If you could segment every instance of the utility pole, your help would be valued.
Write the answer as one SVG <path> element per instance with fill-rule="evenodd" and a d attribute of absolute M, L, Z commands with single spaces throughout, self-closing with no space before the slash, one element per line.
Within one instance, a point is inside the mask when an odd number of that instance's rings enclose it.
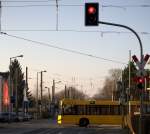
<path fill-rule="evenodd" d="M 65 98 L 69 98 L 67 96 L 67 88 L 65 84 Z"/>
<path fill-rule="evenodd" d="M 48 88 L 49 100 L 49 104 L 51 100 L 50 89 L 50 88 Z"/>
<path fill-rule="evenodd" d="M 58 32 L 58 0 L 56 0 L 56 29 Z"/>
<path fill-rule="evenodd" d="M 43 101 L 42 97 L 43 99 L 43 72 L 41 70 L 41 84 L 40 82 L 41 90 L 41 100 L 40 111 L 40 115 L 42 118 L 42 112 L 43 104 L 42 100 Z"/>
<path fill-rule="evenodd" d="M 25 103 L 24 107 L 25 105 L 25 115 L 28 110 L 28 101 L 27 97 L 28 85 L 28 67 L 26 67 L 26 81 L 25 85 L 26 83 L 25 88 L 26 86 L 25 91 L 25 95 L 27 100 L 23 103 Z"/>
<path fill-rule="evenodd" d="M 44 87 L 48 89 L 48 92 L 49 104 L 51 101 L 50 88 L 48 87 Z"/>
<path fill-rule="evenodd" d="M 43 92 L 43 72 L 41 70 L 41 85 L 40 83 L 41 89 L 41 106 L 42 108 L 42 104 Z"/>
<path fill-rule="evenodd" d="M 130 113 L 130 107 L 129 103 L 131 96 L 131 90 L 130 92 L 131 88 L 131 50 L 129 50 L 129 86 L 127 90 L 127 100 L 128 108 L 127 109 L 129 115 Z"/>
<path fill-rule="evenodd" d="M 37 72 L 37 86 L 36 97 L 36 101 L 37 113 L 37 120 L 38 118 L 38 73 L 40 72 Z"/>
<path fill-rule="evenodd" d="M 41 74 L 41 85 L 40 83 L 41 89 L 41 106 L 40 113 L 42 114 L 42 110 L 43 102 L 42 103 L 43 99 L 43 72 L 47 72 L 46 71 L 46 70 L 40 72 Z M 42 116 L 42 115 L 41 115 L 41 116 Z"/>
<path fill-rule="evenodd" d="M 53 80 L 52 89 L 52 97 L 51 110 L 51 114 L 54 120 L 55 117 L 55 109 L 56 111 L 55 106 L 55 80 Z"/>
<path fill-rule="evenodd" d="M 55 103 L 55 80 L 53 80 L 52 91 L 52 103 Z"/>

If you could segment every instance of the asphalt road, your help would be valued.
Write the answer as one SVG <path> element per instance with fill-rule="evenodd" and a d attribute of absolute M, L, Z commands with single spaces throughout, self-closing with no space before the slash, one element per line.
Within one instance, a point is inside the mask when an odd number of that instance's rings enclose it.
<path fill-rule="evenodd" d="M 34 120 L 29 122 L 14 123 L 8 124 L 9 123 L 1 124 L 0 125 L 0 134 L 128 134 L 127 131 L 128 130 L 124 130 L 119 126 L 110 126 L 106 125 L 94 126 L 90 126 L 86 128 L 84 128 L 76 126 L 60 126 L 56 124 L 56 121 L 50 120 L 37 120 L 39 121 Z"/>

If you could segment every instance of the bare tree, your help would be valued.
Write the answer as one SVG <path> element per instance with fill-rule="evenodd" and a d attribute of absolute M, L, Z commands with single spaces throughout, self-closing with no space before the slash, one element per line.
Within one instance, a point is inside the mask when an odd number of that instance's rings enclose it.
<path fill-rule="evenodd" d="M 116 86 L 117 81 L 121 79 L 122 75 L 122 70 L 120 69 L 112 69 L 110 70 L 109 71 L 109 75 L 110 76 L 106 77 L 103 88 L 101 90 L 100 88 L 98 92 L 96 95 L 95 94 L 93 98 L 96 99 L 115 99 L 117 89 Z"/>
<path fill-rule="evenodd" d="M 74 87 L 70 86 L 72 87 L 67 87 L 67 88 L 61 91 L 56 94 L 56 100 L 60 100 L 64 98 L 80 99 L 84 99 L 87 98 L 87 94 L 86 96 L 82 91 L 80 91 Z"/>

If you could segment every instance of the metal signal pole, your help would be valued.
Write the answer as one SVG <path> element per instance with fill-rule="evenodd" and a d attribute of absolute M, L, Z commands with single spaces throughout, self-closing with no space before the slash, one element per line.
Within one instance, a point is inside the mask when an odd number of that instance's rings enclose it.
<path fill-rule="evenodd" d="M 99 24 L 109 25 L 113 26 L 120 27 L 127 29 L 133 33 L 135 35 L 139 42 L 140 46 L 140 54 L 141 58 L 140 63 L 140 69 L 139 69 L 141 77 L 143 77 L 143 72 L 144 68 L 143 63 L 143 49 L 142 42 L 139 36 L 136 32 L 137 31 L 135 31 L 131 28 L 127 26 L 119 24 L 113 23 L 108 22 L 98 21 Z M 144 97 L 143 93 L 143 89 L 141 89 L 140 105 L 140 121 L 139 126 L 140 124 L 139 129 L 139 134 L 142 134 L 142 124 L 143 110 L 143 95 Z"/>

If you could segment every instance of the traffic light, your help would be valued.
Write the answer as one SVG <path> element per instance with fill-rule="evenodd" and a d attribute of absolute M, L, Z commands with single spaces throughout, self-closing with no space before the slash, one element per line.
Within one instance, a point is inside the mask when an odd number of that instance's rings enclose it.
<path fill-rule="evenodd" d="M 144 78 L 140 77 L 138 77 L 137 81 L 137 85 L 138 89 L 143 89 L 144 87 L 143 83 L 144 85 Z"/>
<path fill-rule="evenodd" d="M 99 3 L 85 3 L 85 26 L 98 26 L 98 25 L 99 17 L 98 19 L 99 15 Z"/>

